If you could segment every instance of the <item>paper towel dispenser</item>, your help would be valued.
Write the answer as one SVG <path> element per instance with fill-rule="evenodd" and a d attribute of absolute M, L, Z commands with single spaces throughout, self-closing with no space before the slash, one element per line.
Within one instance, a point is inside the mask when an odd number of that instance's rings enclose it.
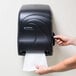
<path fill-rule="evenodd" d="M 25 55 L 26 53 L 26 51 L 44 51 L 46 55 L 52 55 L 52 48 L 55 42 L 53 36 L 54 35 L 52 31 L 52 13 L 49 6 L 47 5 L 23 5 L 19 12 L 18 21 L 18 54 L 21 55 Z"/>

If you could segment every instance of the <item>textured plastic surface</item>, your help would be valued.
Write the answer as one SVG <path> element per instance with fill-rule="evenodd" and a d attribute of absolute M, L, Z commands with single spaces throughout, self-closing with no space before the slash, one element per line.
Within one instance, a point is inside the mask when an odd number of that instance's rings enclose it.
<path fill-rule="evenodd" d="M 52 47 L 54 44 L 54 40 L 52 30 L 52 14 L 49 6 L 47 5 L 26 5 L 22 6 L 22 7 L 19 13 L 18 22 L 18 54 L 21 55 L 25 55 L 27 49 L 28 52 L 28 50 L 33 51 L 45 51 L 46 55 L 52 55 Z"/>

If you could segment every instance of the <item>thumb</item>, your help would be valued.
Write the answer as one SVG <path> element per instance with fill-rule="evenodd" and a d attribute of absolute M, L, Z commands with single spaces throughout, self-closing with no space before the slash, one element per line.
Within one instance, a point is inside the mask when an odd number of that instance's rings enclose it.
<path fill-rule="evenodd" d="M 60 35 L 55 35 L 54 38 L 57 39 L 61 39 L 63 37 Z"/>
<path fill-rule="evenodd" d="M 36 68 L 39 69 L 39 65 L 36 65 Z"/>

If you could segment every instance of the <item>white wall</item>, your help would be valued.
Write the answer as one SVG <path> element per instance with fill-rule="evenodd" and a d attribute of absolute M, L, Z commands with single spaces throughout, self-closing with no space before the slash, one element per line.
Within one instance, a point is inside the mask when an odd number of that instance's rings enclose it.
<path fill-rule="evenodd" d="M 46 4 L 50 5 L 53 13 L 54 18 L 54 22 L 53 24 L 54 30 L 56 34 L 62 34 L 72 36 L 76 36 L 76 0 L 0 0 L 0 75 L 3 76 L 37 76 L 36 74 L 32 73 L 27 73 L 22 71 L 23 59 L 23 57 L 18 56 L 17 53 L 17 42 L 16 44 L 17 40 L 17 22 L 18 12 L 20 8 L 23 4 L 28 4 L 32 3 L 36 4 L 40 3 L 41 4 Z M 54 47 L 54 52 L 53 56 L 49 57 L 47 57 L 48 63 L 50 66 L 55 64 L 71 56 L 76 55 L 76 46 L 58 47 L 60 46 L 56 45 Z M 73 70 L 71 71 L 59 73 L 48 74 L 47 76 L 70 76 L 74 75 L 75 76 L 76 74 L 76 70 Z"/>

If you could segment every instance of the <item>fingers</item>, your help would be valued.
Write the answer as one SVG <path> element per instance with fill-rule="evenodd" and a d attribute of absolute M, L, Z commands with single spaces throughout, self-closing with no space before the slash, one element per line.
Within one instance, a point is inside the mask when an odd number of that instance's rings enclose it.
<path fill-rule="evenodd" d="M 70 45 L 70 41 L 71 41 L 69 37 L 61 35 L 58 35 L 54 36 L 54 37 L 58 45 L 63 46 Z"/>
<path fill-rule="evenodd" d="M 43 73 L 41 69 L 41 66 L 38 65 L 36 66 L 37 70 L 35 70 L 35 73 L 42 75 Z"/>
<path fill-rule="evenodd" d="M 64 42 L 63 41 L 59 39 L 56 39 L 57 44 L 60 45 Z"/>
<path fill-rule="evenodd" d="M 39 70 L 43 67 L 39 65 L 36 65 L 36 69 Z"/>
<path fill-rule="evenodd" d="M 36 68 L 39 69 L 39 67 L 40 66 L 36 65 Z"/>
<path fill-rule="evenodd" d="M 63 41 L 59 39 L 55 39 L 58 45 L 63 46 L 69 45 L 68 44 L 68 42 Z"/>
<path fill-rule="evenodd" d="M 54 37 L 58 45 L 62 46 L 66 45 L 67 42 L 63 35 L 58 35 L 54 36 Z"/>
<path fill-rule="evenodd" d="M 49 73 L 48 72 L 47 67 L 43 66 L 40 65 L 39 67 L 38 65 L 36 66 L 37 70 L 35 70 L 35 74 L 36 73 L 41 75 Z"/>

